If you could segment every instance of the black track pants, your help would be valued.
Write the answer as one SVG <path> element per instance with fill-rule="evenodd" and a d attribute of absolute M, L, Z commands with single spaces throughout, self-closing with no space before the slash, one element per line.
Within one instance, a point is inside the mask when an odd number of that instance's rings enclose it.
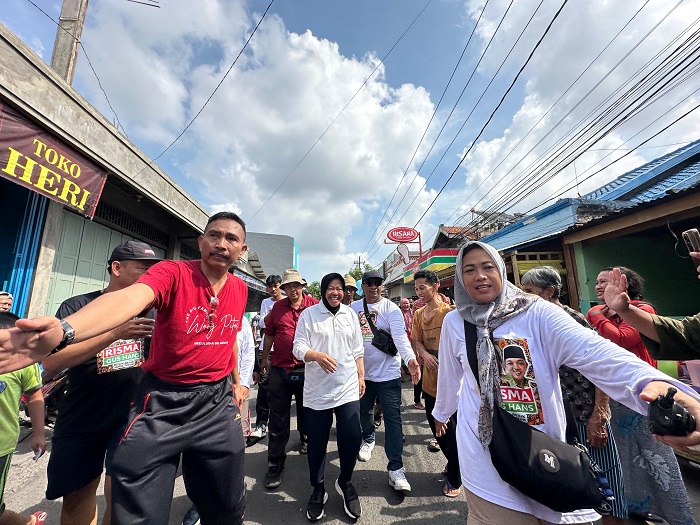
<path fill-rule="evenodd" d="M 128 425 L 114 456 L 112 482 L 113 498 L 112 521 L 113 525 L 168 525 L 175 478 L 181 456 L 183 477 L 188 495 L 199 511 L 202 525 L 238 525 L 242 523 L 245 506 L 244 462 L 244 443 L 238 406 L 233 398 L 231 385 L 228 379 L 212 383 L 193 385 L 174 385 L 163 382 L 149 374 L 142 382 L 135 396 Z"/>

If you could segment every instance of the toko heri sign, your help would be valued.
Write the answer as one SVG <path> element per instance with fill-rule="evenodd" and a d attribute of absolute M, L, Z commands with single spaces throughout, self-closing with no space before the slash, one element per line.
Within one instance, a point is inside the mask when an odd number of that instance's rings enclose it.
<path fill-rule="evenodd" d="M 397 227 L 390 230 L 387 234 L 387 238 L 392 241 L 400 243 L 404 243 L 413 241 L 419 236 L 419 232 L 413 228 L 405 227 Z"/>

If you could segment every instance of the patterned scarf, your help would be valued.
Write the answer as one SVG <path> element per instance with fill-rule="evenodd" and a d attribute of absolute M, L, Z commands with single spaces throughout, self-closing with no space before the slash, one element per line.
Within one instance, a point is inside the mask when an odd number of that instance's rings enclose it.
<path fill-rule="evenodd" d="M 533 304 L 537 297 L 523 292 L 513 284 L 507 281 L 505 264 L 496 250 L 488 244 L 476 241 L 469 241 L 462 246 L 456 259 L 455 300 L 458 311 L 463 319 L 475 325 L 477 329 L 477 353 L 479 376 L 479 382 L 481 387 L 479 416 L 479 439 L 485 449 L 490 443 L 493 429 L 493 412 L 495 403 L 502 405 L 500 390 L 500 374 L 502 366 L 500 353 L 494 347 L 491 335 L 495 329 L 506 321 L 522 313 Z M 462 260 L 466 252 L 478 247 L 487 252 L 498 268 L 503 286 L 499 295 L 494 302 L 478 303 L 465 288 L 462 275 Z"/>

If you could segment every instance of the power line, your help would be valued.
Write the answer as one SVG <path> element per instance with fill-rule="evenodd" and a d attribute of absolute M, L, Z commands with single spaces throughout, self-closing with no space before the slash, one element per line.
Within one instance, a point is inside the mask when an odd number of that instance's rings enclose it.
<path fill-rule="evenodd" d="M 578 133 L 576 137 L 565 146 L 578 148 L 578 153 L 564 153 L 563 145 L 559 149 L 559 153 L 552 154 L 547 162 L 539 165 L 537 169 L 525 181 L 525 186 L 520 183 L 517 189 L 518 203 L 543 183 L 549 180 L 558 172 L 569 164 L 591 145 L 597 142 L 603 137 L 661 98 L 660 92 L 665 89 L 669 92 L 692 75 L 688 76 L 671 88 L 665 88 L 680 72 L 674 74 L 671 80 L 664 79 L 680 67 L 687 57 L 682 59 L 678 64 L 671 66 L 673 60 L 676 55 L 680 55 L 680 49 L 691 39 L 689 39 L 665 59 L 661 66 L 655 66 L 652 71 L 620 97 L 589 125 Z M 499 204 L 510 200 L 509 207 L 514 205 L 512 198 L 516 194 L 516 189 L 501 191 L 500 196 L 487 208 L 495 210 Z M 619 113 L 615 114 L 611 112 L 620 105 L 635 92 L 640 90 L 645 85 L 649 86 L 646 91 L 649 95 L 643 94 L 623 107 Z M 603 123 L 601 133 L 596 137 L 586 138 L 599 123 Z M 691 63 L 684 66 L 681 72 L 690 67 L 697 57 Z M 553 165 L 557 155 L 564 157 Z M 647 96 L 642 102 L 637 103 L 641 96 Z M 537 174 L 547 168 L 543 176 Z M 485 222 L 489 217 L 484 217 L 481 222 Z M 661 81 L 666 82 L 658 87 Z"/>
<path fill-rule="evenodd" d="M 456 64 L 454 67 L 446 85 L 418 144 L 415 149 L 390 200 L 386 206 L 383 214 L 374 230 L 370 236 L 368 241 L 362 251 L 365 252 L 370 246 L 375 235 L 379 229 L 382 222 L 385 217 L 388 210 L 397 194 L 418 151 L 424 139 L 450 85 L 463 58 L 481 19 L 490 0 L 487 0 L 483 8 L 482 9 Z M 445 123 L 441 129 L 433 145 L 434 146 L 442 131 L 449 120 L 449 115 Z M 430 150 L 426 155 L 426 160 L 432 150 L 432 145 Z M 393 213 L 392 215 L 387 222 L 390 222 L 393 217 Z M 397 210 L 400 205 L 402 203 L 398 203 Z M 485 49 L 481 56 L 486 52 L 486 51 Z M 458 102 L 462 95 L 461 94 L 457 102 Z M 454 108 L 450 113 L 450 117 Z M 415 176 L 411 183 L 415 180 Z"/>
<path fill-rule="evenodd" d="M 249 43 L 265 18 L 275 0 L 271 0 L 266 9 L 251 33 L 236 57 L 205 102 L 195 115 L 182 131 L 166 148 L 149 163 L 149 165 L 153 163 L 161 157 L 180 139 L 196 120 L 206 107 L 218 90 L 228 76 L 247 47 Z M 143 172 L 146 168 L 144 167 L 139 173 Z"/>
<path fill-rule="evenodd" d="M 345 110 L 352 102 L 383 63 L 427 8 L 431 4 L 433 0 L 429 0 L 420 12 L 416 16 L 389 50 L 379 62 L 374 69 L 340 111 L 311 146 L 304 154 L 292 169 L 279 184 L 272 193 L 254 213 L 249 220 L 251 222 L 264 207 L 281 188 L 321 140 Z"/>
<path fill-rule="evenodd" d="M 571 147 L 572 142 L 580 142 L 582 137 L 591 130 L 593 125 L 597 122 L 603 122 L 603 118 L 610 114 L 610 111 L 621 104 L 624 99 L 629 97 L 631 92 L 632 93 L 640 88 L 644 83 L 646 81 L 648 85 L 654 86 L 658 80 L 653 81 L 649 81 L 650 74 L 647 74 L 644 78 L 631 88 L 620 98 L 614 104 L 610 106 L 599 116 L 594 120 L 592 124 L 587 125 L 586 129 L 578 132 L 575 139 L 574 139 L 565 145 Z M 687 33 L 694 24 L 693 23 L 670 43 L 666 46 L 644 65 L 639 71 L 624 83 L 626 84 L 630 84 L 634 78 L 638 76 L 643 70 L 652 64 L 656 58 L 662 55 L 663 51 L 669 48 L 673 43 L 673 42 L 677 41 L 682 37 L 684 33 Z M 604 107 L 605 102 L 609 100 L 617 93 L 621 91 L 624 86 L 624 84 L 618 88 L 594 109 L 585 117 L 578 122 L 575 126 L 581 126 L 590 116 L 594 115 L 595 112 Z M 558 145 L 556 144 L 562 144 L 568 135 L 570 135 L 575 127 L 561 138 L 552 146 L 538 159 L 532 162 L 527 169 L 529 169 L 541 162 L 542 158 L 550 151 Z M 500 192 L 500 197 L 494 200 L 492 200 L 493 204 L 487 209 L 495 209 L 499 201 L 502 202 L 510 198 L 509 195 L 514 195 L 515 192 L 510 190 L 504 190 Z M 564 146 L 559 146 L 559 153 L 555 153 L 550 156 L 550 160 L 544 164 L 540 164 L 536 171 L 530 176 L 530 180 L 534 180 L 533 177 L 540 171 L 549 164 L 551 164 L 556 155 L 561 155 Z M 667 62 L 667 65 L 662 68 L 658 66 L 652 66 L 651 69 L 656 73 L 657 73 L 668 67 L 668 60 L 672 59 L 678 52 L 678 48 L 674 52 L 663 60 Z M 514 165 L 504 176 L 499 179 L 494 186 L 494 188 L 497 187 L 498 183 L 502 181 L 515 167 Z M 519 194 L 522 195 L 522 183 L 517 189 Z M 533 148 L 518 162 L 520 162 L 535 148 Z M 488 191 L 479 201 L 480 202 L 488 195 Z M 561 123 L 563 119 L 555 124 L 555 128 Z M 614 126 L 615 127 L 621 124 L 619 120 Z M 553 172 L 554 168 L 549 170 L 550 175 Z M 647 33 L 642 40 L 646 38 L 650 33 Z M 640 42 L 632 49 L 635 49 L 641 42 Z M 663 18 L 665 19 L 670 13 L 670 12 Z M 590 90 L 586 95 L 586 97 L 590 94 Z M 486 216 L 483 221 L 488 220 Z M 542 142 L 543 138 L 538 143 L 538 144 Z M 656 28 L 661 22 L 654 27 Z M 631 53 L 627 53 L 626 57 Z M 619 62 L 615 67 L 619 66 Z M 530 188 L 534 185 L 530 184 Z M 581 145 L 576 147 L 582 147 Z M 525 180 L 528 181 L 527 177 Z M 597 85 L 601 83 L 599 82 Z M 579 102 L 577 105 L 581 103 Z M 548 134 L 552 132 L 550 131 Z"/>
<path fill-rule="evenodd" d="M 454 176 L 470 152 L 489 124 L 526 67 L 550 30 L 553 24 L 559 16 L 565 6 L 569 0 L 564 1 L 550 22 L 523 65 L 518 72 L 508 88 L 486 122 L 470 145 L 458 164 L 452 172 L 441 188 L 438 193 L 417 221 L 414 227 L 415 228 L 425 216 L 438 198 L 442 193 L 447 185 Z"/>
<path fill-rule="evenodd" d="M 540 117 L 527 132 L 516 143 L 491 171 L 467 197 L 462 204 L 455 209 L 450 218 L 469 200 L 510 156 L 519 146 L 566 95 L 583 76 L 595 63 L 637 16 L 650 0 L 647 0 L 634 14 L 599 53 L 594 58 L 558 98 Z M 516 164 L 497 181 L 493 184 L 492 188 L 494 188 L 548 136 L 610 75 L 612 74 L 631 52 L 638 47 L 661 22 L 654 27 L 621 59 L 585 94 L 580 101 L 576 104 L 526 153 L 522 157 Z M 673 9 L 661 20 L 669 16 Z M 680 4 L 680 1 L 674 8 Z"/>
<path fill-rule="evenodd" d="M 568 2 L 568 0 L 564 0 L 552 19 L 539 39 L 507 89 L 481 129 L 472 142 L 456 166 L 434 198 L 416 222 L 414 228 L 418 225 L 428 212 L 442 193 L 448 184 L 452 179 L 464 161 L 495 115 L 502 105 L 506 98 L 540 46 L 546 36 Z"/>
<path fill-rule="evenodd" d="M 433 169 L 423 183 L 397 222 L 399 224 L 427 184 L 467 123 L 469 119 L 505 64 L 537 13 L 543 2 L 541 1 L 524 27 L 488 83 L 477 100 L 469 113 L 445 150 Z M 408 194 L 413 183 L 422 169 L 429 156 L 447 125 L 461 99 L 469 85 L 475 73 L 504 21 L 513 2 L 511 2 L 502 17 L 491 38 L 482 53 L 459 96 L 433 143 L 423 162 L 416 172 L 410 184 L 404 193 L 403 197 L 390 217 L 388 223 L 394 217 L 405 198 Z M 378 240 L 374 239 L 372 246 L 377 246 L 367 258 L 371 258 L 375 253 L 381 249 L 382 245 L 378 244 Z"/>

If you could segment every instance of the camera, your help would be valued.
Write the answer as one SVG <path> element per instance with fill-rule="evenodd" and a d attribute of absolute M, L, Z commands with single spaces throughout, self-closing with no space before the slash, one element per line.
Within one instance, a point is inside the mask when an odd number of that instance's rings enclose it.
<path fill-rule="evenodd" d="M 650 428 L 653 434 L 662 435 L 681 436 L 685 436 L 693 432 L 696 426 L 695 418 L 682 406 L 675 401 L 674 397 L 677 392 L 675 388 L 669 387 L 666 395 L 660 396 L 654 401 L 650 403 L 648 415 L 649 423 Z"/>

